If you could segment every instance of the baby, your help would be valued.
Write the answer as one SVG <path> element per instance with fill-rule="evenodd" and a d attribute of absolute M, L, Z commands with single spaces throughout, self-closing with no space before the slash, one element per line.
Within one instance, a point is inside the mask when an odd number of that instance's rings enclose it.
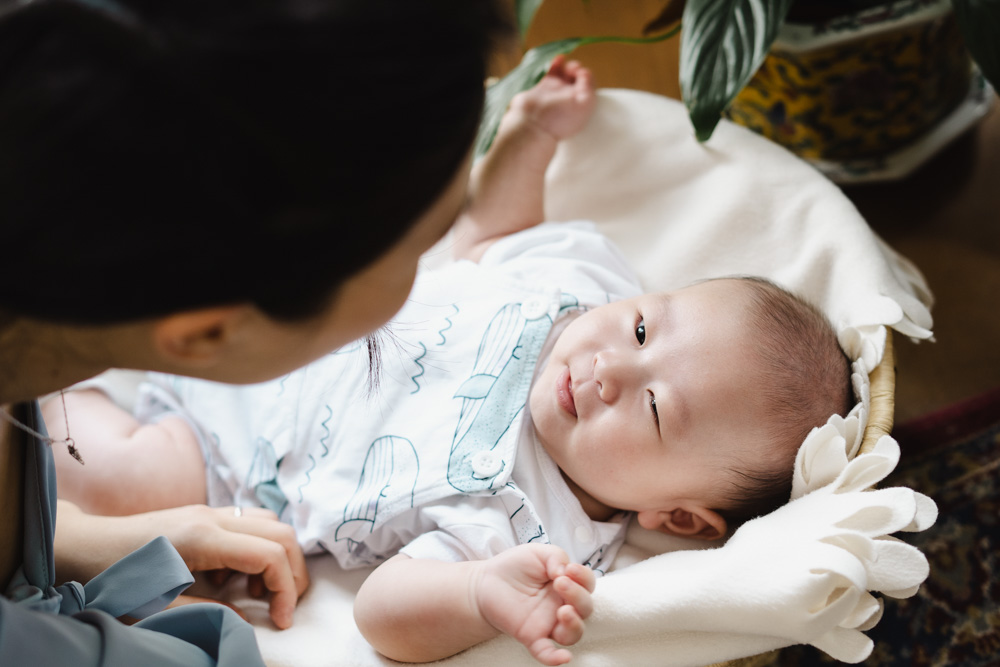
<path fill-rule="evenodd" d="M 566 663 L 590 612 L 595 576 L 606 570 L 622 542 L 631 515 L 645 528 L 688 538 L 718 539 L 739 522 L 770 511 L 789 499 L 793 459 L 808 430 L 850 409 L 849 364 L 825 318 L 817 310 L 764 279 L 735 277 L 702 282 L 672 292 L 644 294 L 619 252 L 588 223 L 543 223 L 543 176 L 559 142 L 584 128 L 596 103 L 590 72 L 559 57 L 537 86 L 515 98 L 487 155 L 477 164 L 470 206 L 448 239 L 457 261 L 420 272 L 410 298 L 375 351 L 378 386 L 362 391 L 371 368 L 369 349 L 359 341 L 273 383 L 235 387 L 171 376 L 152 376 L 141 392 L 134 418 L 94 390 L 67 394 L 68 420 L 87 465 L 60 458 L 59 493 L 92 512 L 119 514 L 189 503 L 267 507 L 295 526 L 304 550 L 331 552 L 344 567 L 378 565 L 356 596 L 355 614 L 360 630 L 378 651 L 400 661 L 433 661 L 453 654 L 502 632 L 519 640 L 545 665 Z M 47 419 L 55 438 L 64 422 L 59 401 L 51 401 Z"/>

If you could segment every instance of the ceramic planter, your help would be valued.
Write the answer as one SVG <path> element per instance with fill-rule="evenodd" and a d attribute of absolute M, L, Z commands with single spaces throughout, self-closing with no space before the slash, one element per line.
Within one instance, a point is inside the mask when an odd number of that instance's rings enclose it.
<path fill-rule="evenodd" d="M 878 180 L 906 175 L 985 113 L 993 93 L 975 69 L 963 43 L 948 0 L 911 0 L 888 4 L 814 25 L 786 23 L 760 70 L 727 110 L 727 117 L 787 147 L 839 181 Z"/>

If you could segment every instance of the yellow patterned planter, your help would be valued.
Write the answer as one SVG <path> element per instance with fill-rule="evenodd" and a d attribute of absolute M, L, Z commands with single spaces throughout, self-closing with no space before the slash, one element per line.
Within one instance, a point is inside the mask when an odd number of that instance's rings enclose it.
<path fill-rule="evenodd" d="M 968 98 L 973 78 L 973 67 L 951 11 L 950 0 L 912 0 L 893 3 L 816 26 L 786 24 L 759 71 L 726 112 L 729 118 L 760 133 L 814 163 L 846 164 L 858 161 L 876 161 L 917 142 Z"/>

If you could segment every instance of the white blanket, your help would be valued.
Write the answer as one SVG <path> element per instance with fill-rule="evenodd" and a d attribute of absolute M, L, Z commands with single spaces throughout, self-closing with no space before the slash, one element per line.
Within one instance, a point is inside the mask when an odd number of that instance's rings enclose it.
<path fill-rule="evenodd" d="M 813 300 L 831 316 L 849 353 L 856 358 L 855 381 L 860 400 L 852 414 L 813 432 L 799 452 L 792 503 L 741 528 L 721 547 L 713 549 L 634 529 L 612 573 L 597 582 L 596 610 L 575 653 L 575 665 L 703 665 L 798 643 L 810 643 L 842 661 L 859 662 L 873 650 L 862 631 L 877 622 L 882 604 L 870 592 L 910 596 L 927 575 L 927 560 L 915 549 L 886 536 L 900 530 L 923 530 L 933 522 L 937 510 L 929 499 L 908 489 L 863 490 L 889 473 L 898 461 L 898 445 L 884 437 L 874 453 L 854 457 L 867 416 L 867 373 L 882 358 L 886 325 L 914 338 L 930 338 L 930 294 L 918 270 L 877 238 L 843 194 L 810 166 L 749 131 L 723 121 L 708 145 L 697 144 L 680 102 L 636 91 L 602 90 L 596 114 L 586 130 L 560 148 L 548 176 L 547 215 L 552 220 L 592 219 L 623 248 L 650 289 L 678 287 L 698 278 L 739 273 L 765 275 Z M 329 556 L 310 560 L 312 586 L 300 602 L 293 629 L 275 631 L 263 603 L 241 599 L 236 585 L 231 596 L 250 612 L 264 656 L 271 666 L 396 665 L 374 653 L 357 632 L 352 615 L 353 595 L 369 570 L 342 572 Z M 526 650 L 504 636 L 440 662 L 450 667 L 533 664 Z M 445 261 L 443 252 L 431 250 L 427 262 Z"/>

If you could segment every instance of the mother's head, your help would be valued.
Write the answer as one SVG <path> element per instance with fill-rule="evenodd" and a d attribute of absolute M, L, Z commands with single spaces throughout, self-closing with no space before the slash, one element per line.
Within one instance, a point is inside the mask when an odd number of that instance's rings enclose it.
<path fill-rule="evenodd" d="M 237 382 L 271 377 L 378 327 L 395 312 L 409 290 L 418 256 L 446 230 L 463 203 L 469 151 L 478 124 L 488 57 L 506 25 L 492 0 L 30 0 L 0 17 L 0 214 L 6 258 L 0 264 L 0 310 L 5 330 L 20 322 L 73 328 L 73 335 L 91 333 L 108 349 L 103 363 L 151 367 Z M 112 341 L 116 334 L 132 346 L 138 328 L 152 342 L 149 351 L 123 349 Z"/>

